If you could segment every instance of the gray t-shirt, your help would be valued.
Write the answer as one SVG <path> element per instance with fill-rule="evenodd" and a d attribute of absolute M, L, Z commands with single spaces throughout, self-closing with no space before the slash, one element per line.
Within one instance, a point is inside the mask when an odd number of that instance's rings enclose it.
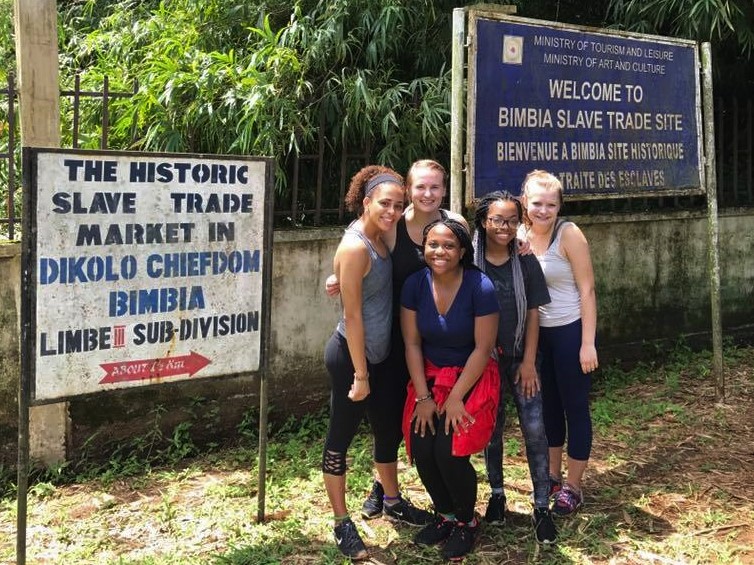
<path fill-rule="evenodd" d="M 502 346 L 502 356 L 507 357 L 522 357 L 524 344 L 522 343 L 519 351 L 514 352 L 515 333 L 518 317 L 514 290 L 512 264 L 510 259 L 498 267 L 485 260 L 486 275 L 492 280 L 500 307 L 500 319 L 498 329 L 498 346 Z M 521 263 L 527 305 L 527 309 L 536 308 L 550 302 L 550 297 L 541 267 L 536 257 L 531 254 L 519 256 Z"/>

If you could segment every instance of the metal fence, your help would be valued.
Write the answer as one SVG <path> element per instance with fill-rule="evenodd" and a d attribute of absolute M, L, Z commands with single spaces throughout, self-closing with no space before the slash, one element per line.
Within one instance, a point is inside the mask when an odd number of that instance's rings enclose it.
<path fill-rule="evenodd" d="M 754 115 L 751 98 L 742 102 L 736 98 L 728 99 L 718 98 L 715 103 L 716 167 L 720 207 L 754 206 L 753 188 L 754 184 L 753 168 L 754 154 L 753 140 L 754 134 Z"/>
<path fill-rule="evenodd" d="M 349 219 L 349 213 L 344 209 L 343 200 L 351 175 L 374 158 L 379 148 L 369 145 L 359 148 L 350 148 L 339 142 L 321 136 L 300 154 L 291 154 L 283 163 L 287 182 L 276 195 L 275 225 L 296 227 L 332 225 L 341 225 Z M 715 102 L 715 119 L 718 198 L 720 208 L 754 206 L 754 170 L 754 111 L 751 99 L 717 98 Z M 18 96 L 13 75 L 9 73 L 7 84 L 0 92 L 0 239 L 13 239 L 20 236 L 19 227 L 21 217 L 20 152 L 18 145 Z M 635 212 L 704 208 L 705 196 L 695 196 L 609 199 L 567 203 L 567 214 L 579 214 Z M 72 100 L 72 122 L 69 129 L 73 148 L 79 147 L 80 133 L 81 100 L 91 98 L 101 101 L 101 125 L 100 148 L 108 148 L 109 120 L 109 104 L 112 99 L 133 96 L 137 88 L 132 92 L 110 92 L 107 76 L 100 91 L 81 91 L 80 77 L 76 75 L 73 90 L 61 91 L 60 96 Z"/>
<path fill-rule="evenodd" d="M 18 125 L 18 94 L 13 73 L 9 73 L 6 88 L 0 90 L 0 195 L 2 199 L 0 206 L 0 239 L 14 239 L 20 236 L 19 230 L 22 214 L 21 205 L 22 197 L 20 188 L 20 147 L 16 144 L 19 137 Z M 71 100 L 73 117 L 70 128 L 72 148 L 79 148 L 81 136 L 80 127 L 81 103 L 83 99 L 91 98 L 101 101 L 101 133 L 99 145 L 101 149 L 108 149 L 110 101 L 117 98 L 127 98 L 133 96 L 137 91 L 139 85 L 135 84 L 132 92 L 110 92 L 109 87 L 109 78 L 104 76 L 102 91 L 87 91 L 81 89 L 80 74 L 74 77 L 74 88 L 70 90 L 61 90 L 60 96 Z"/>
<path fill-rule="evenodd" d="M 5 237 L 12 240 L 16 234 L 16 225 L 20 216 L 20 202 L 21 196 L 16 189 L 17 183 L 16 175 L 18 160 L 16 144 L 17 132 L 17 94 L 15 88 L 15 77 L 11 72 L 8 76 L 7 87 L 0 90 L 0 97 L 4 96 L 5 102 L 0 98 L 0 195 L 3 199 L 0 203 L 0 238 Z M 18 208 L 15 200 L 19 199 Z"/>

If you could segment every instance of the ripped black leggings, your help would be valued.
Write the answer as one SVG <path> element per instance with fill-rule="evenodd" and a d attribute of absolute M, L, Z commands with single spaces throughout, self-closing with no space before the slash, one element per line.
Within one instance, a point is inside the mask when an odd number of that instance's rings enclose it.
<path fill-rule="evenodd" d="M 329 427 L 324 447 L 322 463 L 322 471 L 327 474 L 342 475 L 346 473 L 346 454 L 364 416 L 368 416 L 374 439 L 374 460 L 378 463 L 391 463 L 397 460 L 398 449 L 402 440 L 401 422 L 405 392 L 405 382 L 398 383 L 395 376 L 384 370 L 385 362 L 377 364 L 368 364 L 370 392 L 366 399 L 358 402 L 351 401 L 347 396 L 353 382 L 354 369 L 348 349 L 346 339 L 335 331 L 325 347 L 325 364 L 331 378 L 330 415 Z"/>

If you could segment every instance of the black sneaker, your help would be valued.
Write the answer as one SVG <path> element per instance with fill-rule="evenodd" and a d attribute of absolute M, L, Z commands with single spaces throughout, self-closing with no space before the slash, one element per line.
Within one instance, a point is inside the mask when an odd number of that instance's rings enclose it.
<path fill-rule="evenodd" d="M 445 559 L 452 560 L 461 560 L 472 550 L 479 530 L 479 521 L 474 525 L 463 523 L 456 523 L 442 550 L 442 554 Z"/>
<path fill-rule="evenodd" d="M 344 555 L 354 560 L 359 560 L 368 558 L 368 552 L 357 530 L 355 525 L 350 518 L 347 518 L 334 527 L 334 535 L 337 546 Z"/>
<path fill-rule="evenodd" d="M 539 508 L 534 510 L 532 517 L 532 521 L 534 526 L 537 542 L 544 544 L 551 544 L 556 542 L 557 536 L 557 530 L 552 518 L 551 511 L 547 508 Z"/>
<path fill-rule="evenodd" d="M 395 504 L 390 506 L 386 504 L 383 505 L 383 513 L 387 518 L 401 522 L 413 526 L 423 526 L 432 523 L 434 518 L 433 514 L 425 510 L 418 508 L 412 504 L 409 500 L 399 497 L 399 501 Z"/>
<path fill-rule="evenodd" d="M 489 499 L 485 515 L 485 522 L 491 525 L 504 525 L 506 518 L 505 514 L 506 508 L 506 498 L 504 494 L 492 494 Z"/>
<path fill-rule="evenodd" d="M 368 520 L 380 516 L 383 510 L 383 503 L 384 489 L 380 482 L 374 481 L 372 489 L 370 493 L 362 505 L 361 514 L 363 518 Z"/>
<path fill-rule="evenodd" d="M 414 543 L 420 545 L 434 545 L 448 539 L 454 527 L 455 522 L 445 519 L 441 514 L 437 514 L 430 523 L 426 525 L 418 532 L 414 538 Z"/>

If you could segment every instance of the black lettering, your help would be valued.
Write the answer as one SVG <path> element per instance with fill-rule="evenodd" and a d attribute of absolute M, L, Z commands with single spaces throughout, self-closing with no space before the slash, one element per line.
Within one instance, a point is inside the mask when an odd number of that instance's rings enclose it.
<path fill-rule="evenodd" d="M 71 211 L 71 205 L 68 199 L 70 198 L 70 194 L 64 192 L 55 193 L 52 197 L 52 201 L 55 206 L 52 211 L 56 213 L 67 213 Z"/>
<path fill-rule="evenodd" d="M 68 175 L 68 181 L 77 181 L 77 173 L 80 168 L 84 166 L 84 161 L 76 159 L 65 159 L 63 163 L 65 167 L 68 167 L 69 174 Z"/>

